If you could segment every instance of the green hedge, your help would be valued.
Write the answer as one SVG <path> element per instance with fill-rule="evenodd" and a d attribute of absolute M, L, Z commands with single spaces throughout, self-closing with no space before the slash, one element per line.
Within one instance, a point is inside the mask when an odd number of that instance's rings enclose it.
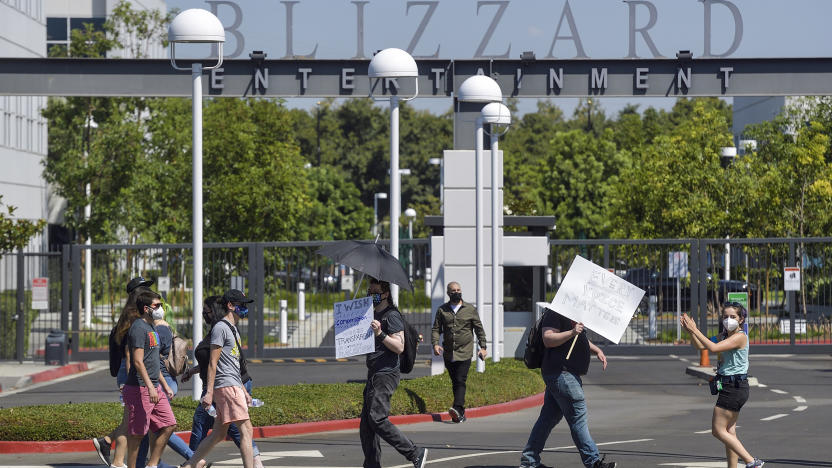
<path fill-rule="evenodd" d="M 123 409 L 118 403 L 75 403 L 67 404 L 45 405 L 0 409 L 0 440 L 40 441 L 89 439 L 108 433 L 120 423 Z M 265 426 L 304 422 L 357 418 L 361 412 L 363 384 L 357 383 L 339 384 L 299 384 L 286 386 L 254 387 L 253 395 L 265 401 L 265 406 L 250 410 L 254 426 Z M 470 408 L 510 401 L 542 392 L 545 386 L 538 372 L 526 369 L 522 362 L 514 359 L 503 359 L 499 363 L 487 362 L 486 373 L 480 374 L 472 370 L 469 374 L 466 402 Z M 392 398 L 391 415 L 445 412 L 453 399 L 450 381 L 446 373 L 442 375 L 403 380 Z M 177 431 L 190 430 L 193 413 L 197 403 L 188 396 L 174 398 L 172 405 L 178 424 Z"/>

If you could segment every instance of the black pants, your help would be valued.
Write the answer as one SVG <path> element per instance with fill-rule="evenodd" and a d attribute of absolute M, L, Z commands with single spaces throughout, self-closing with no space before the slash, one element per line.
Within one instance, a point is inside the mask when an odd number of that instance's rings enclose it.
<path fill-rule="evenodd" d="M 471 360 L 467 360 L 452 362 L 449 360 L 445 360 L 445 366 L 449 373 L 452 384 L 454 398 L 452 407 L 464 415 L 465 404 L 466 382 L 471 364 Z"/>
<path fill-rule="evenodd" d="M 388 419 L 390 408 L 390 400 L 398 385 L 400 377 L 399 372 L 387 373 L 369 374 L 363 395 L 363 406 L 360 419 L 360 436 L 364 457 L 363 468 L 380 468 L 381 453 L 380 440 L 381 438 L 409 460 L 412 460 L 416 453 L 416 446 Z"/>

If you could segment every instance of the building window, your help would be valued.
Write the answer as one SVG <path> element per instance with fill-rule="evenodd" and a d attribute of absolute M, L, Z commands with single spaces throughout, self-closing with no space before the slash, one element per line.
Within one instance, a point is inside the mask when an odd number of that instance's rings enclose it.
<path fill-rule="evenodd" d="M 100 17 L 66 18 L 52 17 L 47 19 L 47 55 L 51 57 L 68 55 L 69 46 L 71 37 L 71 31 L 85 29 L 85 24 L 91 24 L 94 31 L 102 31 L 106 18 Z"/>

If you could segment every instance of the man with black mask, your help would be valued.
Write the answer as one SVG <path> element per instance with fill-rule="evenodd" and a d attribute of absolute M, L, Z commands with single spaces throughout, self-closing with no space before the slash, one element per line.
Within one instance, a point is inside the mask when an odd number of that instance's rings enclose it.
<path fill-rule="evenodd" d="M 375 336 L 375 350 L 367 355 L 366 362 L 368 370 L 367 381 L 363 394 L 363 405 L 360 420 L 360 436 L 364 457 L 363 468 L 381 468 L 381 455 L 380 438 L 384 440 L 414 464 L 414 468 L 424 468 L 427 457 L 427 448 L 415 446 L 398 428 L 389 421 L 390 400 L 400 381 L 399 356 L 404 350 L 404 322 L 400 312 L 392 302 L 389 283 L 371 278 L 368 289 L 368 296 L 372 296 L 374 309 L 374 319 L 371 323 L 371 328 Z"/>
<path fill-rule="evenodd" d="M 454 398 L 453 403 L 449 410 L 449 414 L 453 422 L 458 423 L 466 420 L 465 407 L 466 382 L 471 363 L 473 348 L 473 334 L 476 333 L 479 346 L 478 357 L 484 360 L 487 354 L 486 335 L 476 307 L 463 301 L 461 287 L 458 282 L 450 282 L 447 286 L 447 292 L 450 300 L 437 309 L 432 329 L 431 338 L 434 355 L 442 355 L 451 380 Z M 443 346 L 439 345 L 440 334 L 443 334 Z"/>

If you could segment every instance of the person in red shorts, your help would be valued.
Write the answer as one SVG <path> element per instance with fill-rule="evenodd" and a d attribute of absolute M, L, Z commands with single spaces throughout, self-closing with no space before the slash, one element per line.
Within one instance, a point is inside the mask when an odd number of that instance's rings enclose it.
<path fill-rule="evenodd" d="M 244 295 L 242 291 L 231 289 L 221 299 L 224 315 L 212 328 L 210 336 L 210 355 L 206 383 L 206 392 L 200 402 L 206 410 L 213 404 L 216 410 L 216 418 L 210 435 L 201 442 L 193 456 L 181 468 L 199 467 L 194 461 L 204 459 L 209 451 L 219 442 L 224 440 L 231 423 L 235 423 L 240 433 L 240 442 L 239 447 L 244 468 L 252 468 L 254 464 L 252 445 L 253 427 L 249 417 L 248 408 L 252 401 L 242 382 L 242 369 L 243 363 L 239 332 L 236 327 L 237 320 L 247 317 L 248 311 L 247 305 L 254 301 Z"/>
<path fill-rule="evenodd" d="M 150 455 L 146 464 L 146 468 L 165 468 L 171 466 L 160 463 L 161 454 L 176 425 L 176 421 L 169 402 L 173 395 L 165 380 L 160 378 L 159 337 L 153 325 L 152 311 L 162 306 L 160 294 L 147 290 L 140 293 L 136 299 L 136 306 L 141 316 L 133 322 L 127 335 L 127 342 L 132 364 L 123 389 L 123 399 L 127 410 L 128 424 L 128 468 L 136 468 L 138 451 L 141 441 L 150 430 Z M 160 394 L 164 391 L 168 398 Z"/>

